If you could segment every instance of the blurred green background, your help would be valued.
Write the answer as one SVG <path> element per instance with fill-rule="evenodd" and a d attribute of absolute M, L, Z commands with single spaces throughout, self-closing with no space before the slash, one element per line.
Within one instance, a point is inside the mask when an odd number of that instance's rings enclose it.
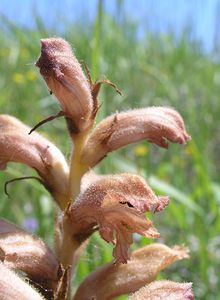
<path fill-rule="evenodd" d="M 91 71 L 93 79 L 107 78 L 116 83 L 123 93 L 122 98 L 108 87 L 104 87 L 101 94 L 102 108 L 98 116 L 99 120 L 117 110 L 154 105 L 167 105 L 176 108 L 182 115 L 192 139 L 186 146 L 170 145 L 168 152 L 146 142 L 130 146 L 108 156 L 100 165 L 98 172 L 107 173 L 130 172 L 141 174 L 158 194 L 170 195 L 171 202 L 164 212 L 151 217 L 161 234 L 160 241 L 170 246 L 177 244 L 185 244 L 190 248 L 191 256 L 189 260 L 178 262 L 161 273 L 158 278 L 165 278 L 177 281 L 192 281 L 196 299 L 220 300 L 220 185 L 219 181 L 220 165 L 219 147 L 220 135 L 220 56 L 217 46 L 207 52 L 199 41 L 192 37 L 191 30 L 187 24 L 177 36 L 173 32 L 172 28 L 162 33 L 147 31 L 140 35 L 138 20 L 134 21 L 124 10 L 125 1 L 116 1 L 116 14 L 112 15 L 105 8 L 104 1 L 97 1 L 94 18 L 72 21 L 63 17 L 61 27 L 54 23 L 49 26 L 34 9 L 31 13 L 33 26 L 21 25 L 1 12 L 0 30 L 0 105 L 1 113 L 13 115 L 32 126 L 44 118 L 59 111 L 59 107 L 53 96 L 49 95 L 49 91 L 34 64 L 40 52 L 40 38 L 59 35 L 65 38 L 73 45 L 76 56 L 87 63 Z M 37 233 L 53 247 L 53 204 L 48 193 L 35 181 L 27 181 L 14 183 L 9 187 L 10 199 L 4 193 L 4 182 L 15 177 L 35 174 L 30 169 L 16 164 L 9 164 L 6 172 L 0 172 L 0 188 L 1 192 L 0 215 Z M 81 259 L 73 284 L 77 286 L 84 277 L 98 266 L 111 260 L 112 245 L 105 244 L 96 233 L 91 239 L 86 251 Z M 61 147 L 67 158 L 70 152 L 70 143 L 63 119 L 58 119 L 43 126 L 39 131 Z M 135 248 L 153 242 L 136 236 Z"/>

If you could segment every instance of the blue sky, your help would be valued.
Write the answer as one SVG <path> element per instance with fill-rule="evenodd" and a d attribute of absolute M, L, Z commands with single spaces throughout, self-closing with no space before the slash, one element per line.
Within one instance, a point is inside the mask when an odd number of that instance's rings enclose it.
<path fill-rule="evenodd" d="M 191 26 L 192 30 L 193 36 L 202 41 L 205 49 L 209 51 L 213 48 L 213 45 L 216 38 L 216 29 L 220 30 L 220 25 L 217 23 L 220 18 L 220 0 L 123 0 L 123 8 L 127 15 L 133 20 L 137 21 L 140 31 L 146 30 L 164 32 L 171 30 L 178 35 L 185 26 Z M 56 22 L 57 16 L 62 15 L 66 17 L 70 20 L 76 20 L 83 16 L 85 11 L 88 18 L 92 20 L 96 12 L 97 0 L 78 1 L 73 0 L 0 0 L 0 12 L 16 22 L 24 25 L 33 26 L 32 12 L 34 8 L 41 17 L 49 22 Z M 104 5 L 105 9 L 112 14 L 116 14 L 118 0 L 105 0 Z"/>

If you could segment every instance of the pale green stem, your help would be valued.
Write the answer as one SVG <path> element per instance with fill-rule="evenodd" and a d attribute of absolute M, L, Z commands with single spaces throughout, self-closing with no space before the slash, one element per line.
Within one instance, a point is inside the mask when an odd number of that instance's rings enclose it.
<path fill-rule="evenodd" d="M 69 230 L 69 227 L 70 225 L 68 221 L 68 218 L 64 217 L 63 222 L 63 232 L 61 249 L 60 254 L 60 260 L 65 270 L 67 267 L 71 267 L 73 262 L 73 256 L 75 251 L 77 250 L 80 245 L 78 241 L 74 239 Z"/>
<path fill-rule="evenodd" d="M 70 202 L 75 201 L 75 200 L 78 195 L 80 191 L 80 185 L 82 176 L 83 176 L 88 169 L 88 166 L 82 163 L 81 160 L 82 151 L 84 147 L 85 142 L 87 138 L 87 132 L 82 135 L 76 138 L 74 138 L 74 147 L 72 155 L 70 164 L 69 185 L 68 195 L 72 201 Z"/>
<path fill-rule="evenodd" d="M 57 242 L 58 248 L 58 257 L 64 269 L 68 268 L 72 271 L 73 260 L 74 254 L 80 245 L 79 241 L 75 240 L 71 233 L 71 226 L 74 226 L 74 224 L 70 224 L 69 219 L 68 211 L 68 207 L 71 203 L 75 201 L 80 191 L 81 178 L 85 173 L 88 169 L 87 165 L 81 163 L 81 157 L 85 142 L 87 138 L 88 132 L 83 133 L 73 137 L 74 144 L 74 148 L 71 156 L 70 165 L 69 182 L 67 194 L 66 199 L 62 199 L 66 205 L 65 210 L 62 206 L 61 208 L 63 211 L 64 215 L 62 223 L 62 240 Z M 70 281 L 67 287 L 69 296 L 70 294 Z"/>

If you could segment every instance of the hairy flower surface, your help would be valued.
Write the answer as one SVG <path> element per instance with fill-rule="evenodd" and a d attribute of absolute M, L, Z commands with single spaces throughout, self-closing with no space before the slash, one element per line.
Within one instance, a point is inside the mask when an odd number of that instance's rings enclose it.
<path fill-rule="evenodd" d="M 0 262 L 0 299 L 5 300 L 21 300 L 19 299 L 26 300 L 44 300 L 44 298 L 34 289 L 24 281 L 17 275 L 6 267 Z"/>
<path fill-rule="evenodd" d="M 29 278 L 36 282 L 41 282 L 41 285 L 52 288 L 58 280 L 58 272 L 59 264 L 49 247 L 44 244 L 42 240 L 31 234 L 19 228 L 15 225 L 5 220 L 0 219 L 0 246 L 1 252 L 0 259 L 7 267 L 25 272 Z"/>
<path fill-rule="evenodd" d="M 183 247 L 178 247 L 170 248 L 162 244 L 153 244 L 144 247 L 132 253 L 130 259 L 127 264 L 115 264 L 112 262 L 98 268 L 83 281 L 79 287 L 73 299 L 74 300 L 86 300 L 93 297 L 94 299 L 99 300 L 106 299 L 104 300 L 112 299 L 118 296 L 129 293 L 134 292 L 143 286 L 155 279 L 159 271 L 176 261 L 184 258 L 188 258 L 188 249 Z"/>
<path fill-rule="evenodd" d="M 151 107 L 147 108 L 139 109 L 118 113 L 107 118 L 101 121 L 91 134 L 88 140 L 83 153 L 82 161 L 92 167 L 105 157 L 108 153 L 112 151 L 132 143 L 145 139 L 161 147 L 166 148 L 168 147 L 167 139 L 168 140 L 174 143 L 185 144 L 190 138 L 185 129 L 184 122 L 178 112 L 170 108 L 162 107 Z"/>
<path fill-rule="evenodd" d="M 8 162 L 17 162 L 25 164 L 35 169 L 41 177 L 44 185 L 52 194 L 65 194 L 67 187 L 69 170 L 65 159 L 63 155 L 57 147 L 49 141 L 34 131 L 30 136 L 29 134 L 30 128 L 12 116 L 4 115 L 0 115 L 0 168 L 1 170 L 5 169 Z"/>
<path fill-rule="evenodd" d="M 138 233 L 146 237 L 159 237 L 159 234 L 153 226 L 152 222 L 144 216 L 144 212 L 153 210 L 153 212 L 161 211 L 168 203 L 168 197 L 157 197 L 143 179 L 139 175 L 123 174 L 120 175 L 115 175 L 97 176 L 93 182 L 91 179 L 91 183 L 85 191 L 81 193 L 70 209 L 70 217 L 73 228 L 72 234 L 79 237 L 83 235 L 83 232 L 88 232 L 93 230 L 94 226 L 98 225 L 100 234 L 105 241 L 115 244 L 113 255 L 118 262 L 126 263 L 129 258 L 128 249 L 133 240 L 132 233 Z"/>
<path fill-rule="evenodd" d="M 193 300 L 194 298 L 192 291 L 192 283 L 180 283 L 169 281 L 163 280 L 165 281 L 157 281 L 150 283 L 151 284 L 145 286 L 131 296 L 130 295 L 129 300 L 157 300 L 161 299 L 174 300 Z"/>
<path fill-rule="evenodd" d="M 50 90 L 52 91 L 59 101 L 62 109 L 66 116 L 68 121 L 70 132 L 74 134 L 84 130 L 92 124 L 93 114 L 97 107 L 94 106 L 90 86 L 88 81 L 84 74 L 78 61 L 75 57 L 69 44 L 63 38 L 48 38 L 41 40 L 41 55 L 36 63 Z"/>

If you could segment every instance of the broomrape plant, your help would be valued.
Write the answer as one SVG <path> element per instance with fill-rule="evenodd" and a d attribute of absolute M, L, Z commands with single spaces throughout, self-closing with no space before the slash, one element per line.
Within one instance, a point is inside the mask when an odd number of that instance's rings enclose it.
<path fill-rule="evenodd" d="M 38 180 L 49 192 L 56 203 L 55 238 L 55 248 L 54 252 L 40 239 L 3 219 L 0 220 L 0 299 L 18 299 L 95 300 L 112 299 L 120 295 L 133 293 L 129 299 L 194 299 L 190 283 L 177 283 L 169 281 L 154 281 L 159 271 L 176 261 L 188 257 L 188 249 L 182 246 L 168 247 L 162 244 L 155 243 L 130 253 L 129 248 L 133 241 L 133 234 L 137 233 L 148 238 L 157 238 L 160 234 L 144 213 L 148 212 L 155 213 L 162 211 L 169 203 L 169 198 L 165 196 L 157 196 L 143 178 L 137 175 L 124 173 L 119 175 L 96 175 L 91 169 L 95 166 L 111 152 L 132 143 L 145 139 L 163 148 L 168 148 L 168 141 L 184 145 L 190 138 L 185 129 L 183 119 L 174 109 L 165 107 L 151 107 L 116 113 L 102 120 L 99 124 L 95 125 L 96 116 L 100 106 L 98 95 L 102 84 L 108 84 L 120 92 L 109 80 L 102 80 L 93 82 L 87 68 L 87 78 L 68 43 L 61 38 L 49 38 L 41 40 L 42 47 L 40 56 L 36 63 L 48 87 L 59 101 L 61 110 L 58 114 L 42 121 L 32 129 L 10 115 L 0 115 L 0 168 L 4 170 L 8 162 L 16 162 L 25 164 L 35 169 L 39 176 Z M 113 261 L 97 269 L 86 277 L 72 296 L 70 282 L 76 265 L 88 239 L 95 231 L 99 231 L 101 238 L 113 244 Z M 37 127 L 48 121 L 61 116 L 65 118 L 72 145 L 72 152 L 68 163 L 62 153 L 56 146 L 36 132 Z"/>

